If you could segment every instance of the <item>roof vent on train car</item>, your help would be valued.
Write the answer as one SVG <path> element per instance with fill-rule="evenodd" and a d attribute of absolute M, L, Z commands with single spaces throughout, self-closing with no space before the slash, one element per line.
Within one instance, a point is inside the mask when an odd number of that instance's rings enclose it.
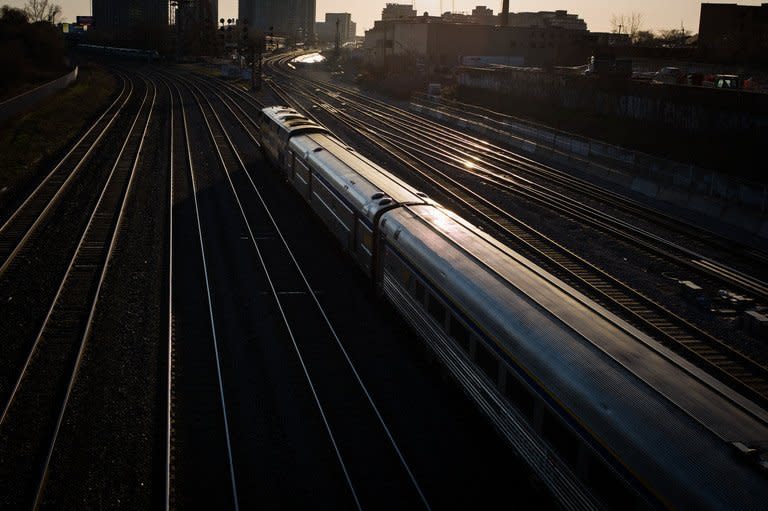
<path fill-rule="evenodd" d="M 426 193 L 422 192 L 416 192 L 415 195 L 422 198 L 428 198 L 428 195 Z"/>
<path fill-rule="evenodd" d="M 355 149 L 351 147 L 346 147 L 346 149 L 350 152 L 355 152 Z"/>
<path fill-rule="evenodd" d="M 385 195 L 386 194 L 379 192 L 375 192 L 371 197 L 372 200 L 377 200 L 382 199 Z"/>
<path fill-rule="evenodd" d="M 384 198 L 380 200 L 378 204 L 381 206 L 387 206 L 393 203 L 394 201 L 390 198 Z"/>
<path fill-rule="evenodd" d="M 322 147 L 318 147 L 313 150 L 314 153 L 318 153 L 322 151 L 323 151 L 324 148 Z"/>

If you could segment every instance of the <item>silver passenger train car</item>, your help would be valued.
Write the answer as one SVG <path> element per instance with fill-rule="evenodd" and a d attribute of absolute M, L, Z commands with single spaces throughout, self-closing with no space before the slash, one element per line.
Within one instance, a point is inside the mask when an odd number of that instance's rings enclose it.
<path fill-rule="evenodd" d="M 279 166 L 287 180 L 308 203 L 344 247 L 368 274 L 372 274 L 374 262 L 375 240 L 374 231 L 381 215 L 391 209 L 405 205 L 432 204 L 431 200 L 423 193 L 402 182 L 331 135 L 326 129 L 307 119 L 291 109 L 279 107 L 264 109 L 260 124 L 264 152 Z"/>
<path fill-rule="evenodd" d="M 286 107 L 265 108 L 260 121 L 264 151 L 360 266 L 371 276 L 380 292 L 395 306 L 502 434 L 566 507 L 582 508 L 605 505 L 612 508 L 763 509 L 768 501 L 765 449 L 768 445 L 768 414 L 528 260 L 344 145 L 324 128 Z"/>

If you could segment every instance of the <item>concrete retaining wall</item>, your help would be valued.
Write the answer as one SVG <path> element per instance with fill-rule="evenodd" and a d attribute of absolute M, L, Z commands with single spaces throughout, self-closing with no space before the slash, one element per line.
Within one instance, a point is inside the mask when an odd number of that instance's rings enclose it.
<path fill-rule="evenodd" d="M 59 91 L 67 87 L 76 80 L 80 69 L 76 67 L 73 71 L 57 79 L 40 86 L 32 90 L 0 103 L 0 123 L 16 115 L 27 110 L 31 109 L 40 102 L 48 98 Z"/>
<path fill-rule="evenodd" d="M 459 95 L 471 102 L 478 98 L 487 98 L 489 92 L 504 97 L 537 102 L 555 107 L 592 112 L 611 117 L 653 123 L 694 132 L 739 132 L 756 137 L 768 130 L 768 94 L 739 91 L 726 91 L 709 88 L 659 84 L 637 81 L 603 79 L 519 69 L 485 69 L 468 67 L 458 70 Z"/>
<path fill-rule="evenodd" d="M 421 101 L 417 98 L 411 104 L 412 110 L 434 118 L 449 121 L 499 143 L 544 160 L 558 163 L 620 186 L 627 190 L 731 224 L 768 239 L 768 185 L 747 182 L 724 176 L 716 172 L 658 158 L 574 135 L 547 129 L 541 126 L 506 119 L 502 121 L 476 115 L 462 115 L 459 111 L 432 101 Z"/>

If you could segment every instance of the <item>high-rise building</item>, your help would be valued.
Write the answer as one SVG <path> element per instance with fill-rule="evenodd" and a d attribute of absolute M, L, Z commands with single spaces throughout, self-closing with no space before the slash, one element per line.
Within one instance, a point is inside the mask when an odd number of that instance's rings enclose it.
<path fill-rule="evenodd" d="M 178 52 L 189 55 L 200 54 L 209 54 L 215 51 L 216 43 L 216 31 L 219 23 L 218 18 L 218 0 L 177 0 L 170 5 L 170 23 Z M 164 2 L 169 5 L 168 0 Z"/>
<path fill-rule="evenodd" d="M 352 21 L 350 13 L 325 13 L 325 22 L 315 22 L 315 32 L 319 42 L 335 42 L 337 30 L 337 22 L 338 28 L 339 42 L 343 44 L 354 39 L 356 35 L 356 23 Z"/>
<path fill-rule="evenodd" d="M 310 40 L 314 38 L 314 30 L 316 11 L 316 0 L 239 0 L 239 10 L 238 17 L 240 21 L 247 21 L 249 25 L 253 29 L 266 33 L 272 31 L 274 35 L 287 37 L 299 41 Z"/>
<path fill-rule="evenodd" d="M 716 4 L 702 3 L 701 10 L 698 41 L 699 47 L 705 55 L 722 61 L 735 62 L 748 62 L 753 65 L 768 62 L 768 3 L 763 3 L 759 6 L 745 6 L 733 4 Z"/>
<path fill-rule="evenodd" d="M 92 10 L 94 21 L 93 35 L 105 42 L 148 47 L 156 46 L 166 36 L 168 24 L 168 0 L 124 0 L 120 1 L 108 0 L 92 0 Z"/>
<path fill-rule="evenodd" d="M 382 12 L 382 21 L 395 20 L 403 18 L 408 18 L 417 16 L 417 11 L 409 4 L 405 4 L 387 3 Z"/>

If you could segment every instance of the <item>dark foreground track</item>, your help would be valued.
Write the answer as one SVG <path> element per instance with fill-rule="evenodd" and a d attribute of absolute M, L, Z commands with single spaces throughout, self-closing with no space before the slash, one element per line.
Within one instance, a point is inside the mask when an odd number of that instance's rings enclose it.
<path fill-rule="evenodd" d="M 144 80 L 144 93 L 141 103 L 103 186 L 95 189 L 98 197 L 65 271 L 45 317 L 34 338 L 25 361 L 15 373 L 14 383 L 4 400 L 0 424 L 0 465 L 4 506 L 17 507 L 29 502 L 36 508 L 42 505 L 51 470 L 51 464 L 65 417 L 76 387 L 89 342 L 93 340 L 94 321 L 106 275 L 112 262 L 127 208 L 127 199 L 132 193 L 138 167 L 156 103 L 156 90 L 153 84 Z"/>

